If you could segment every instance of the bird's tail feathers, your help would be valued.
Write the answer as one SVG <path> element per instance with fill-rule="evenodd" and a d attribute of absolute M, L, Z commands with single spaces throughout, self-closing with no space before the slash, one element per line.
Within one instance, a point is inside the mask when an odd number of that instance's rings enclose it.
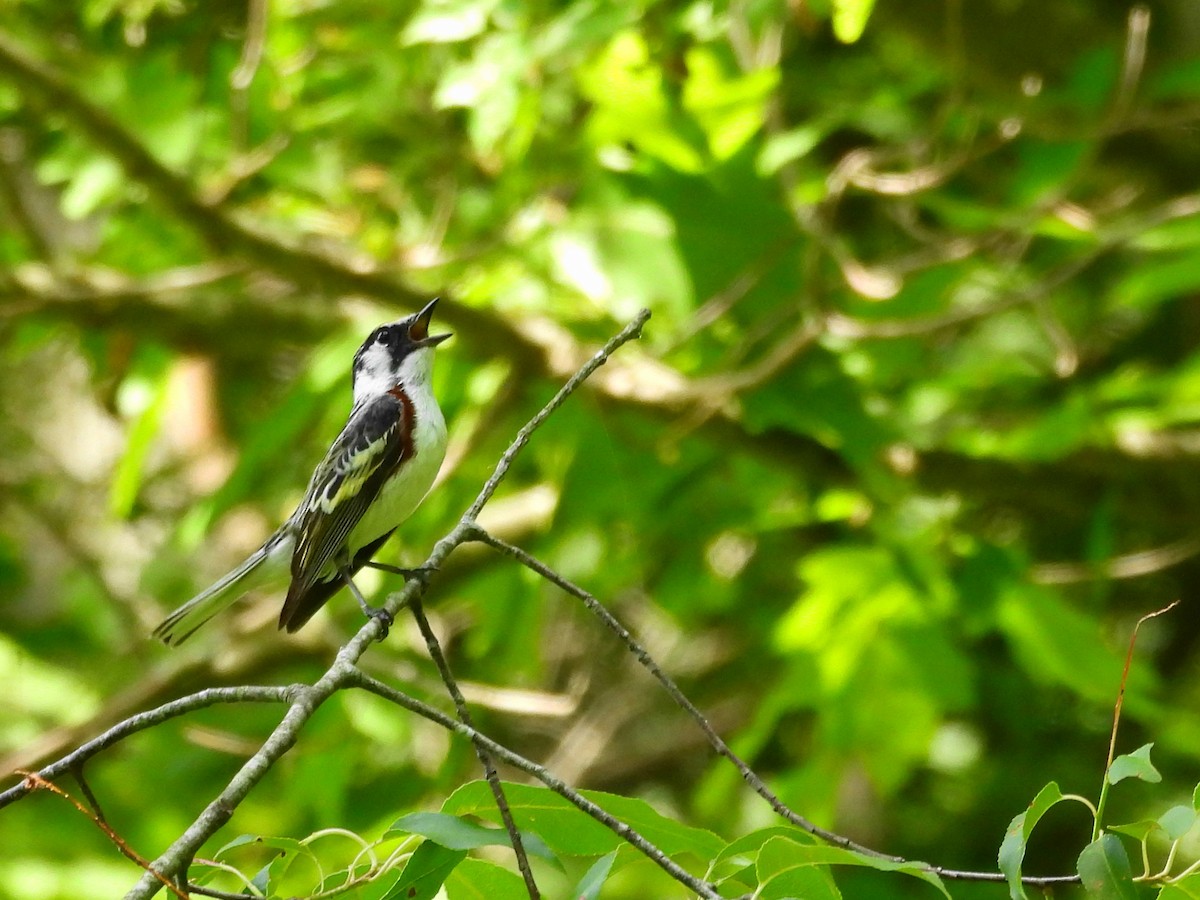
<path fill-rule="evenodd" d="M 275 535 L 243 562 L 206 589 L 173 611 L 153 632 L 153 636 L 170 646 L 178 646 L 213 617 L 246 593 L 269 579 L 269 566 L 262 565 L 269 560 L 276 545 Z"/>

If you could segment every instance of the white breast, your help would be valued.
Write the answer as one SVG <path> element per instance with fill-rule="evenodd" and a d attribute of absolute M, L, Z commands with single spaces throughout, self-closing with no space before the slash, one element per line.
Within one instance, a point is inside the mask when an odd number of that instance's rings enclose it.
<path fill-rule="evenodd" d="M 447 444 L 447 432 L 444 417 L 427 383 L 411 386 L 409 396 L 412 401 L 415 423 L 413 442 L 415 454 L 402 463 L 397 473 L 385 484 L 380 493 L 350 534 L 347 544 L 351 553 L 404 522 L 420 504 L 433 484 L 444 458 Z"/>

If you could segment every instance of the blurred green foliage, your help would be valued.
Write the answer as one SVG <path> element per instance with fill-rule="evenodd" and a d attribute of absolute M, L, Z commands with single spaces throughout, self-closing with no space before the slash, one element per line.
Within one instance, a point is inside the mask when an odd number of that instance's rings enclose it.
<path fill-rule="evenodd" d="M 445 480 L 382 557 L 413 564 L 457 520 L 513 434 L 591 347 L 643 305 L 655 312 L 643 343 L 627 348 L 535 436 L 484 519 L 610 604 L 783 800 L 812 819 L 889 852 L 954 868 L 993 870 L 1006 827 L 1047 782 L 1096 798 L 1128 636 L 1140 615 L 1182 597 L 1181 607 L 1143 627 L 1130 678 L 1120 750 L 1153 741 L 1160 785 L 1112 792 L 1112 821 L 1149 820 L 1190 797 L 1200 763 L 1200 525 L 1200 129 L 1200 26 L 1191 0 L 1160 0 L 1136 13 L 1110 0 L 636 2 L 456 0 L 380 3 L 7 0 L 0 9 L 0 552 L 0 754 L 5 770 L 38 766 L 135 711 L 213 683 L 289 683 L 319 674 L 360 617 L 343 596 L 294 640 L 275 633 L 276 596 L 245 603 L 175 653 L 147 639 L 158 618 L 239 559 L 288 514 L 348 408 L 348 359 L 367 330 L 435 293 L 457 337 L 441 354 L 436 380 L 454 439 Z M 759 838 L 750 868 L 768 896 L 837 896 L 823 869 L 795 868 L 800 837 L 761 831 L 779 824 L 598 624 L 574 603 L 504 560 L 464 550 L 433 585 L 430 608 L 485 731 L 577 784 L 648 802 L 683 832 Z M 407 812 L 435 809 L 479 773 L 470 746 L 371 698 L 343 696 L 320 713 L 207 852 L 245 832 L 294 842 L 331 827 L 375 838 Z M 88 766 L 88 781 L 114 830 L 150 859 L 186 827 L 278 720 L 278 709 L 212 709 L 134 737 Z M 0 812 L 0 896 L 47 899 L 119 895 L 138 875 L 89 821 L 45 792 Z M 603 845 L 580 871 L 544 875 L 560 890 L 604 883 L 603 897 L 684 896 L 658 869 Z M 1026 873 L 1069 873 L 1091 836 L 1085 815 L 1053 809 L 1023 853 Z M 440 687 L 417 637 L 400 627 L 367 657 L 371 673 L 440 703 Z M 519 892 L 507 856 L 479 851 L 457 869 L 449 897 Z M 934 896 L 916 879 L 837 869 L 844 896 Z M 1001 897 L 1002 886 L 947 884 L 955 897 Z M 1116 850 L 1097 841 L 1088 862 L 1103 869 Z M 363 580 L 379 597 L 393 582 Z"/>

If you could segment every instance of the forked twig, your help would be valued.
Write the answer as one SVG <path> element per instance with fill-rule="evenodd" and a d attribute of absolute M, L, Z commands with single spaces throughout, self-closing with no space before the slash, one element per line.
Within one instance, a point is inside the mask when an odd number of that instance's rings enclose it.
<path fill-rule="evenodd" d="M 148 872 L 151 872 L 148 861 L 141 856 L 107 823 L 99 812 L 89 810 L 79 801 L 57 785 L 43 778 L 37 773 L 20 771 L 17 773 L 25 776 L 25 782 L 31 791 L 45 790 L 68 801 L 82 814 L 90 819 L 97 826 L 122 854 Z M 162 884 L 183 900 L 188 900 L 184 891 L 164 878 L 160 878 Z M 85 789 L 90 798 L 90 790 Z"/>
<path fill-rule="evenodd" d="M 1110 786 L 1108 775 L 1114 760 L 1121 713 L 1138 634 L 1142 624 L 1153 618 L 1166 614 L 1180 604 L 1181 600 L 1177 599 L 1164 607 L 1146 614 L 1139 618 L 1135 624 L 1131 634 L 1114 709 L 1107 760 L 1104 770 L 1104 776 L 1095 812 L 1092 840 L 1099 839 Z"/>
<path fill-rule="evenodd" d="M 666 871 L 676 880 L 707 900 L 723 900 L 714 886 L 688 873 L 632 827 L 622 822 L 551 774 L 548 770 L 509 749 L 463 723 L 455 720 L 436 709 L 367 675 L 355 668 L 348 676 L 347 684 L 364 689 L 447 729 L 467 737 L 493 756 L 539 780 L 551 790 L 609 829 L 633 846 Z"/>
<path fill-rule="evenodd" d="M 473 738 L 473 743 L 479 760 L 484 769 L 486 779 L 506 829 L 521 873 L 531 900 L 539 900 L 540 896 L 519 831 L 515 823 L 498 775 L 488 750 L 484 744 Z M 464 697 L 449 667 L 439 642 L 424 613 L 423 606 L 419 598 L 414 597 L 409 603 L 409 608 L 426 643 L 428 651 L 455 706 L 458 718 L 461 723 L 474 731 L 474 726 Z"/>

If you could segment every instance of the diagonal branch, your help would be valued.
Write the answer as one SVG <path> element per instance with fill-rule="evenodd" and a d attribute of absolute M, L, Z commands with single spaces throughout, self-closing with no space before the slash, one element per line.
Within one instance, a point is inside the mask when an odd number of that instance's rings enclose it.
<path fill-rule="evenodd" d="M 289 702 L 294 688 L 274 686 L 240 686 L 236 687 L 210 688 L 129 717 L 60 759 L 41 768 L 35 774 L 40 779 L 51 781 L 76 769 L 97 754 L 134 734 L 190 712 L 222 703 L 247 702 Z M 0 793 L 0 809 L 23 797 L 36 787 L 28 778 L 20 783 Z"/>
<path fill-rule="evenodd" d="M 673 877 L 699 895 L 710 900 L 722 900 L 712 885 L 693 876 L 674 863 L 653 844 L 634 829 L 612 816 L 603 809 L 555 777 L 547 770 L 478 732 L 465 723 L 453 719 L 433 708 L 355 669 L 348 682 L 353 686 L 364 689 L 417 714 L 451 731 L 466 736 L 493 756 L 539 780 L 550 789 L 605 826 L 639 850 Z"/>
<path fill-rule="evenodd" d="M 514 821 L 508 802 L 488 749 L 480 740 L 472 738 L 478 758 L 484 769 L 486 780 L 492 793 L 508 835 L 529 896 L 533 900 L 539 900 L 540 894 L 532 873 L 522 839 Z M 420 600 L 414 597 L 408 605 L 426 643 L 428 651 L 455 706 L 459 722 L 474 731 L 474 725 L 464 697 L 450 669 L 438 640 L 424 612 Z"/>
<path fill-rule="evenodd" d="M 580 600 L 612 632 L 622 641 L 642 666 L 646 668 L 673 700 L 693 718 L 717 753 L 732 763 L 747 784 L 770 804 L 773 810 L 785 820 L 833 845 L 864 855 L 898 863 L 908 862 L 905 858 L 884 853 L 856 843 L 850 839 L 821 827 L 790 809 L 736 753 L 719 736 L 704 716 L 661 668 L 649 653 L 615 617 L 596 598 L 520 548 L 492 535 L 477 525 L 472 532 L 472 539 L 485 544 L 525 566 L 564 591 Z M 1006 876 L 1001 873 L 961 871 L 937 866 L 927 866 L 926 870 L 941 877 L 962 880 L 1003 882 Z M 1022 878 L 1023 884 L 1048 885 L 1079 882 L 1078 876 L 1027 876 Z"/>
<path fill-rule="evenodd" d="M 858 852 L 899 862 L 904 861 L 855 843 L 849 839 L 824 829 L 796 813 L 783 803 L 715 731 L 704 716 L 661 668 L 646 649 L 596 598 L 520 548 L 494 536 L 477 525 L 472 534 L 473 539 L 489 546 L 530 569 L 546 580 L 578 599 L 612 632 L 622 641 L 643 667 L 647 669 L 674 701 L 695 720 L 714 749 L 734 765 L 747 783 L 784 819 L 832 844 Z"/>

